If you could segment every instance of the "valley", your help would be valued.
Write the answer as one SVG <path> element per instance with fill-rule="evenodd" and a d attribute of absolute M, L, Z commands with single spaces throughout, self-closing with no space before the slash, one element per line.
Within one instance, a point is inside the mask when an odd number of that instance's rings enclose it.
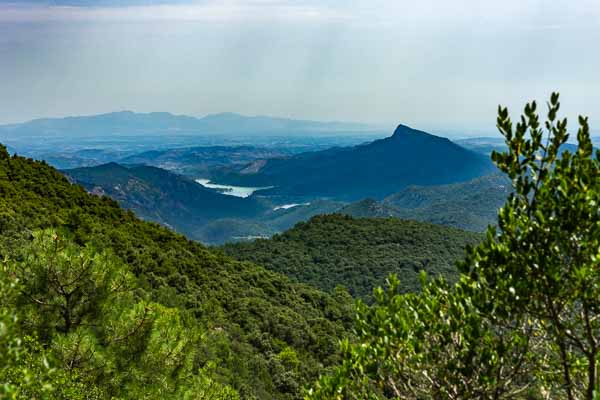
<path fill-rule="evenodd" d="M 65 174 L 92 193 L 109 196 L 144 219 L 156 222 L 210 245 L 270 237 L 318 214 L 339 213 L 362 217 L 394 217 L 432 222 L 474 231 L 482 231 L 493 222 L 495 214 L 508 195 L 507 182 L 501 182 L 493 176 L 478 178 L 491 172 L 491 166 L 481 155 L 462 148 L 445 139 L 400 125 L 391 137 L 345 147 L 333 147 L 323 150 L 296 153 L 287 147 L 225 146 L 194 147 L 149 151 L 127 156 L 119 162 L 65 170 Z"/>

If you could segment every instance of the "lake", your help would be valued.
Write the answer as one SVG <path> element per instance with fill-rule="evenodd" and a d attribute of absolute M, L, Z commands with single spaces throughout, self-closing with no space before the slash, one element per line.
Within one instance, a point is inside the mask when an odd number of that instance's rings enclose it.
<path fill-rule="evenodd" d="M 196 179 L 195 181 L 204 187 L 216 190 L 226 195 L 244 198 L 251 196 L 255 192 L 268 189 L 273 188 L 273 186 L 265 187 L 245 187 L 228 185 L 224 185 L 212 183 L 207 179 Z"/>

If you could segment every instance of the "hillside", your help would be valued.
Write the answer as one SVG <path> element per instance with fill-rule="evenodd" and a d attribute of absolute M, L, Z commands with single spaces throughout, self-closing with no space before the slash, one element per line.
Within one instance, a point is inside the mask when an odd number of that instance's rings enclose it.
<path fill-rule="evenodd" d="M 107 252 L 115 258 L 120 272 L 134 274 L 136 290 L 129 294 L 137 299 L 151 301 L 181 314 L 181 322 L 201 333 L 193 343 L 192 373 L 233 387 L 243 399 L 297 399 L 301 397 L 301 388 L 315 379 L 335 358 L 338 338 L 344 336 L 351 319 L 349 298 L 341 292 L 331 296 L 305 285 L 290 282 L 286 277 L 250 263 L 235 261 L 156 224 L 145 222 L 119 207 L 117 203 L 109 198 L 90 195 L 82 187 L 72 184 L 60 173 L 46 164 L 21 157 L 9 157 L 4 148 L 0 148 L 0 257 L 15 258 L 25 248 L 31 245 L 32 233 L 43 228 L 54 227 L 75 246 L 85 245 L 85 251 Z M 109 354 L 119 362 L 116 369 L 101 361 L 91 372 L 102 368 L 103 374 L 97 377 L 86 370 L 74 370 L 70 378 L 82 383 L 90 390 L 93 383 L 103 392 L 113 382 L 135 378 L 137 374 L 127 375 L 126 365 L 137 360 L 136 346 L 121 347 Z M 112 388 L 126 392 L 108 392 L 96 398 L 120 397 L 141 398 L 142 393 L 128 392 L 119 384 Z M 169 366 L 163 360 L 150 361 L 148 373 L 159 373 Z M 58 342 L 41 342 L 49 351 L 69 339 L 59 330 L 56 334 Z M 127 169 L 116 172 L 127 178 Z M 85 375 L 94 381 L 79 381 Z M 103 259 L 95 256 L 93 265 Z M 161 369 L 156 371 L 157 362 L 161 362 Z M 143 383 L 137 390 L 147 390 Z M 124 336 L 134 335 L 137 328 Z M 167 398 L 167 393 L 162 391 L 161 398 Z M 54 314 L 45 313 L 44 319 Z M 160 340 L 160 335 L 151 340 Z"/>
<path fill-rule="evenodd" d="M 119 160 L 119 164 L 141 164 L 154 166 L 196 178 L 203 177 L 210 177 L 210 170 L 221 167 L 240 165 L 245 165 L 261 159 L 280 157 L 291 154 L 289 148 L 275 149 L 251 146 L 198 146 L 175 149 L 156 150 L 139 153 Z"/>
<path fill-rule="evenodd" d="M 504 205 L 510 193 L 512 186 L 507 178 L 498 174 L 492 174 L 465 182 L 447 185 L 425 186 L 412 186 L 387 197 L 380 202 L 373 200 L 365 200 L 353 203 L 342 208 L 339 212 L 357 217 L 395 217 L 441 224 L 478 232 L 484 231 L 488 225 L 494 224 L 497 218 L 498 209 Z"/>
<path fill-rule="evenodd" d="M 134 211 L 139 217 L 168 226 L 193 238 L 198 226 L 219 218 L 230 218 L 253 217 L 269 208 L 254 198 L 246 199 L 224 195 L 212 190 L 207 189 L 190 179 L 156 167 L 142 166 L 127 167 L 114 163 L 110 163 L 101 166 L 73 169 L 63 171 L 69 178 L 80 184 L 89 191 L 98 195 L 105 195 L 117 200 L 122 207 Z"/>
<path fill-rule="evenodd" d="M 380 199 L 411 185 L 437 185 L 465 181 L 491 172 L 492 164 L 486 157 L 461 147 L 447 139 L 400 125 L 391 137 L 352 147 L 336 148 L 283 158 L 270 159 L 254 171 L 242 174 L 236 172 L 224 173 L 216 179 L 221 183 L 238 184 L 242 186 L 274 186 L 275 188 L 265 193 L 301 196 L 318 196 L 346 200 L 357 200 L 368 197 Z"/>
<path fill-rule="evenodd" d="M 283 273 L 300 282 L 308 283 L 329 292 L 339 285 L 347 287 L 353 296 L 369 299 L 374 288 L 383 285 L 389 273 L 397 273 L 401 280 L 403 292 L 414 291 L 419 287 L 419 273 L 423 270 L 433 276 L 442 275 L 452 280 L 458 275 L 453 263 L 464 256 L 465 245 L 476 244 L 482 239 L 481 235 L 441 226 L 392 218 L 354 218 L 337 214 L 316 217 L 268 240 L 260 239 L 252 242 L 229 244 L 221 247 L 226 254 L 238 259 L 257 263 L 277 272 Z"/>
<path fill-rule="evenodd" d="M 315 215 L 334 212 L 344 205 L 342 203 L 325 200 L 319 200 L 287 208 L 279 208 L 269 199 L 259 196 L 243 198 L 222 194 L 215 190 L 208 189 L 188 178 L 159 168 L 146 166 L 124 166 L 113 162 L 99 166 L 73 169 L 62 171 L 70 180 L 83 186 L 88 192 L 98 195 L 105 195 L 117 201 L 122 207 L 134 211 L 137 216 L 146 220 L 159 223 L 202 243 L 209 244 L 220 244 L 230 241 L 246 240 L 257 237 L 266 237 L 289 228 L 298 222 L 306 220 Z"/>

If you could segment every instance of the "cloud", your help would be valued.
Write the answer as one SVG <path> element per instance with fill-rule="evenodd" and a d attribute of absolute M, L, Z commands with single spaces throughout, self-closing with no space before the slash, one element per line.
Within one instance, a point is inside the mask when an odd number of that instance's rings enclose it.
<path fill-rule="evenodd" d="M 596 0 L 505 0 L 497 3 L 478 0 L 281 0 L 102 0 L 0 1 L 0 121 L 17 121 L 42 116 L 94 113 L 117 109 L 164 110 L 195 115 L 231 110 L 249 114 L 285 115 L 311 119 L 363 119 L 375 122 L 399 120 L 425 128 L 435 123 L 444 128 L 493 124 L 497 103 L 520 106 L 532 98 L 544 99 L 551 90 L 560 90 L 575 110 L 592 116 L 600 108 L 599 57 L 593 50 L 600 39 L 600 3 Z"/>
<path fill-rule="evenodd" d="M 109 7 L 132 6 L 142 6 L 168 4 L 189 4 L 198 3 L 198 0 L 23 0 L 19 1 L 13 0 L 0 0 L 0 4 L 11 5 L 15 6 L 19 5 L 24 6 L 40 5 L 45 6 L 62 6 L 85 7 Z"/>
<path fill-rule="evenodd" d="M 277 19 L 282 20 L 321 20 L 344 19 L 350 16 L 341 9 L 319 4 L 294 1 L 275 1 L 263 0 L 245 1 L 227 0 L 223 1 L 157 0 L 148 1 L 139 0 L 117 1 L 109 0 L 57 0 L 53 2 L 39 1 L 20 3 L 0 1 L 0 21 L 11 22 L 71 21 L 214 21 Z"/>
<path fill-rule="evenodd" d="M 476 27 L 505 29 L 510 26 L 518 30 L 532 30 L 547 31 L 570 24 L 575 26 L 600 24 L 600 7 L 595 0 L 579 0 L 576 7 L 567 0 L 555 0 L 551 3 L 540 0 L 506 0 L 502 2 L 482 2 L 478 0 L 422 0 L 418 2 L 406 0 L 186 0 L 27 0 L 18 2 L 14 0 L 0 0 L 0 22 L 71 21 L 186 21 L 222 22 L 245 20 L 274 20 L 343 21 L 357 25 L 400 29 L 404 26 L 417 28 L 424 23 L 424 29 L 446 29 L 456 27 L 467 30 Z"/>

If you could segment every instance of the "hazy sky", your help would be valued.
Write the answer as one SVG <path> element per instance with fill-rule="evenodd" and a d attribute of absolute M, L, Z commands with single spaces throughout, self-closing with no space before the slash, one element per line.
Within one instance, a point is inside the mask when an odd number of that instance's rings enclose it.
<path fill-rule="evenodd" d="M 600 1 L 596 0 L 251 0 L 125 0 L 0 1 L 0 123 L 15 122 L 37 117 L 88 114 L 127 109 L 138 111 L 167 111 L 198 116 L 221 111 L 311 119 L 364 121 L 389 125 L 399 122 L 440 132 L 493 133 L 497 103 L 520 108 L 527 99 L 545 100 L 552 90 L 560 90 L 566 114 L 573 119 L 577 112 L 589 115 L 593 126 L 600 127 Z"/>

